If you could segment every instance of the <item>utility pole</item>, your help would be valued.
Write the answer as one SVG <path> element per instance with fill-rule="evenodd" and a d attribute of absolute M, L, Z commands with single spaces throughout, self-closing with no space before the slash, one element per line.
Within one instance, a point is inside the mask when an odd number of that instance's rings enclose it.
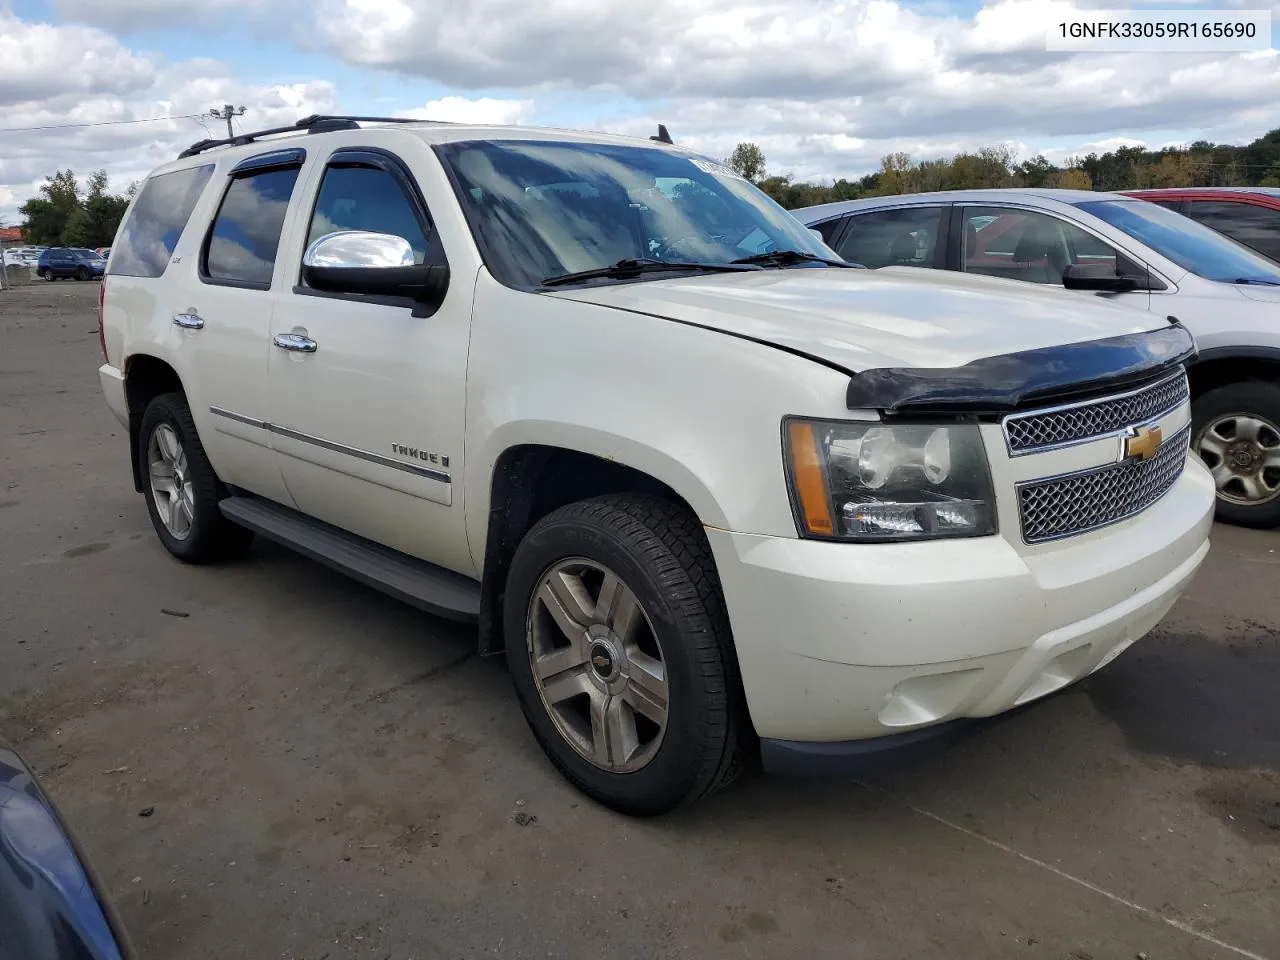
<path fill-rule="evenodd" d="M 232 118 L 244 115 L 245 109 L 244 105 L 236 107 L 231 104 L 224 104 L 222 109 L 213 108 L 209 111 L 209 115 L 214 118 L 223 120 L 227 123 L 228 138 L 230 139 L 235 137 L 232 125 Z"/>

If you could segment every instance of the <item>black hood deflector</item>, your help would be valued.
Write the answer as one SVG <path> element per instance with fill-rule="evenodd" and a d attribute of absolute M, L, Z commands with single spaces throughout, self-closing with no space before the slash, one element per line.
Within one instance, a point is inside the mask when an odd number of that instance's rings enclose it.
<path fill-rule="evenodd" d="M 1155 378 L 1195 357 L 1195 342 L 1187 330 L 1175 321 L 1167 327 L 1141 333 L 1042 348 L 979 359 L 954 368 L 873 368 L 854 375 L 847 390 L 847 406 L 851 409 L 877 409 L 889 414 L 1000 415 L 1029 406 L 1065 402 L 1104 390 L 1136 385 Z"/>

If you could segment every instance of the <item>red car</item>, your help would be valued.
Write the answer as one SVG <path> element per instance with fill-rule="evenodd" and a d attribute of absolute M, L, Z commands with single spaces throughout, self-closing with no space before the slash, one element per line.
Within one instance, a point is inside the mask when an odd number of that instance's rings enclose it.
<path fill-rule="evenodd" d="M 1280 188 L 1254 187 L 1189 187 L 1124 191 L 1127 195 L 1157 203 L 1195 220 L 1225 235 L 1275 261 L 1280 262 Z"/>

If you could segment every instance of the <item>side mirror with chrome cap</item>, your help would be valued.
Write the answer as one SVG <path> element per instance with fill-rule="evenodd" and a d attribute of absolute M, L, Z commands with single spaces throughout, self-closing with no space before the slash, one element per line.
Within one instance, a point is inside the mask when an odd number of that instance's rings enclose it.
<path fill-rule="evenodd" d="M 304 254 L 302 277 L 308 286 L 319 291 L 377 296 L 409 298 L 430 309 L 438 308 L 448 288 L 449 268 L 444 264 L 417 264 L 411 244 L 404 238 L 389 234 L 351 230 L 327 234 L 312 242 Z"/>

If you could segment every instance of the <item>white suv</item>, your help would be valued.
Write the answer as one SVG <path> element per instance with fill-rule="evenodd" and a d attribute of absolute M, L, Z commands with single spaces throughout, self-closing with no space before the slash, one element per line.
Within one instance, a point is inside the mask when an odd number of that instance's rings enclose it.
<path fill-rule="evenodd" d="M 134 476 L 163 545 L 179 559 L 198 563 L 236 555 L 256 531 L 439 615 L 478 622 L 481 653 L 506 653 L 520 703 L 548 756 L 573 783 L 603 803 L 634 814 L 660 813 L 724 784 L 755 748 L 771 768 L 836 767 L 1047 695 L 1099 668 L 1157 624 L 1206 556 L 1214 488 L 1206 469 L 1188 457 L 1187 331 L 1164 319 L 979 277 L 851 269 L 771 200 L 723 166 L 664 142 L 546 130 L 308 117 L 295 128 L 196 145 L 145 181 L 116 239 L 103 292 L 101 380 L 109 406 L 129 429 Z"/>

